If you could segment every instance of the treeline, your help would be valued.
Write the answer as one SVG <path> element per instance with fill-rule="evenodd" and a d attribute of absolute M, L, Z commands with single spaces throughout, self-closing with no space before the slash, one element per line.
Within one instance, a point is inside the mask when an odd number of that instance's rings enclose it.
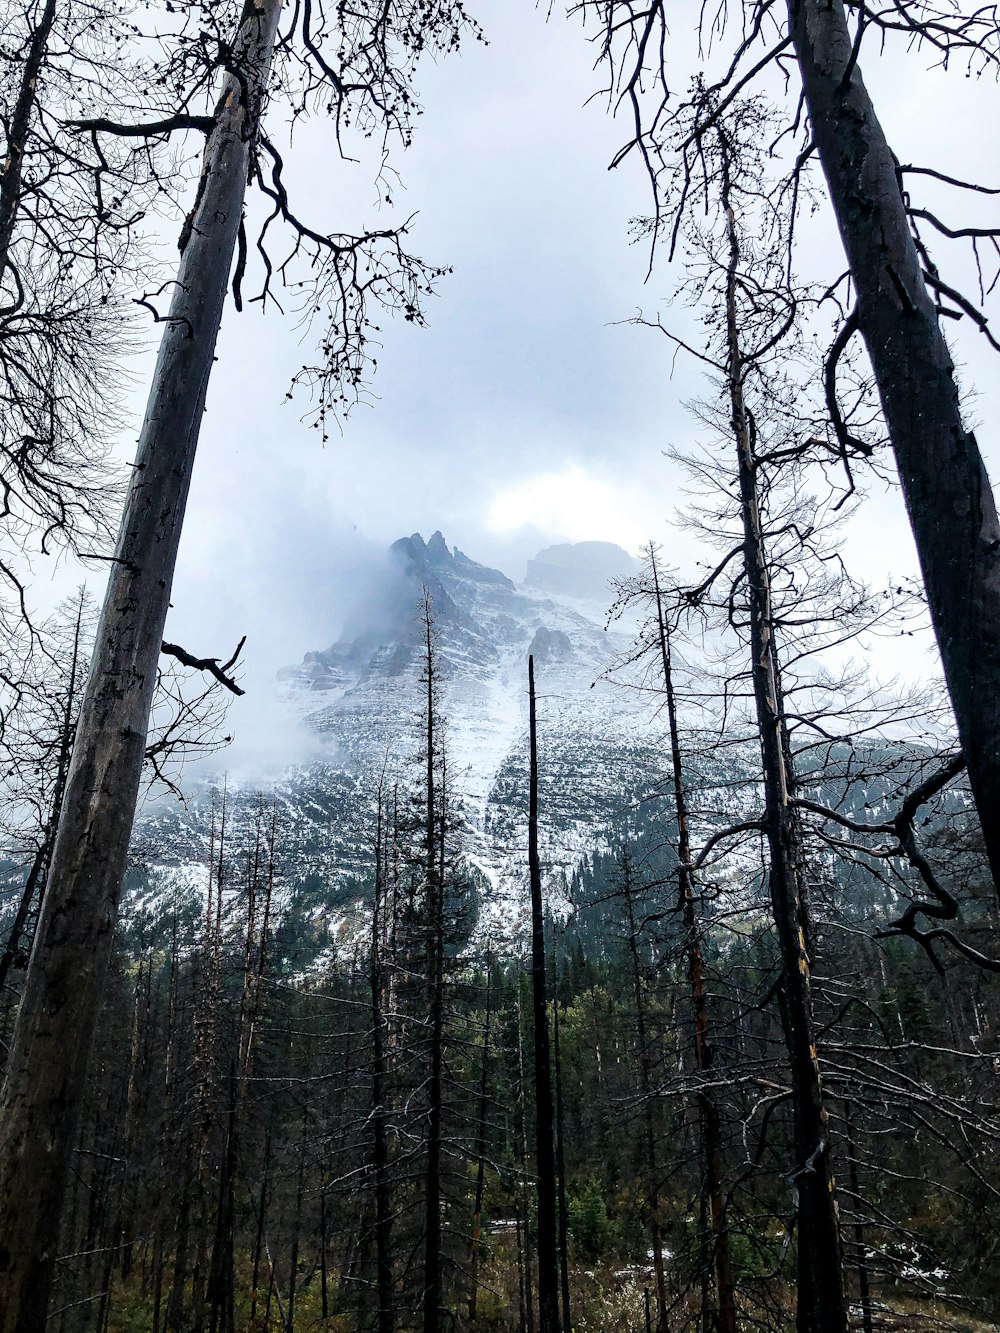
<path fill-rule="evenodd" d="M 440 806 L 428 876 L 425 794 L 393 785 L 375 796 L 372 815 L 371 927 L 321 967 L 304 974 L 278 941 L 283 906 L 273 890 L 282 837 L 263 801 L 253 825 L 233 835 L 220 797 L 205 907 L 129 923 L 116 950 L 62 1219 L 51 1327 L 63 1330 L 424 1329 L 427 1290 L 435 1291 L 437 1326 L 507 1330 L 538 1329 L 537 1137 L 529 965 L 515 944 L 488 950 L 470 938 L 458 826 Z M 610 1330 L 716 1328 L 728 1305 L 739 1328 L 794 1328 L 797 1228 L 795 1131 L 781 1012 L 779 952 L 763 901 L 698 903 L 700 996 L 688 920 L 664 880 L 664 844 L 677 830 L 666 815 L 634 841 L 588 860 L 571 887 L 581 920 L 547 922 L 557 1187 L 565 1209 L 561 1327 Z M 907 941 L 872 942 L 855 910 L 831 913 L 816 933 L 812 973 L 852 1326 L 918 1328 L 979 1327 L 997 1301 L 997 1171 L 993 1040 L 1000 1014 L 997 982 L 980 970 L 957 968 L 936 979 Z M 706 1010 L 711 1020 L 711 1056 L 702 1051 Z M 436 1198 L 438 1246 L 427 1254 Z"/>

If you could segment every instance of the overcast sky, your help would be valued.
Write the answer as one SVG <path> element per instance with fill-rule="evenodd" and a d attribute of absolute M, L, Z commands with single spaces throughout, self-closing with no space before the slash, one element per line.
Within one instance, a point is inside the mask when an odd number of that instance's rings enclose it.
<path fill-rule="evenodd" d="M 526 557 L 555 540 L 605 539 L 633 549 L 653 536 L 682 564 L 689 548 L 670 525 L 679 483 L 660 451 L 691 438 L 695 429 L 681 404 L 701 388 L 696 368 L 679 361 L 673 376 L 664 340 L 620 323 L 639 308 L 656 313 L 673 280 L 665 264 L 646 282 L 646 251 L 628 244 L 628 220 L 646 209 L 645 183 L 637 164 L 606 170 L 624 134 L 598 101 L 584 105 L 599 82 L 580 25 L 535 9 L 530 0 L 483 0 L 471 7 L 482 19 L 489 44 L 468 42 L 459 55 L 423 69 L 419 83 L 424 108 L 412 150 L 400 161 L 405 187 L 398 205 L 418 212 L 413 247 L 427 259 L 454 267 L 428 311 L 430 327 L 386 326 L 371 406 L 360 406 L 325 448 L 299 418 L 305 404 L 283 402 L 290 375 L 309 355 L 293 319 L 228 311 L 219 347 L 176 578 L 169 633 L 197 653 L 225 652 L 246 632 L 248 681 L 263 682 L 280 666 L 332 641 L 369 557 L 403 534 L 438 529 L 470 555 L 521 578 Z M 995 86 L 924 69 L 930 60 L 915 54 L 879 70 L 870 53 L 863 65 L 897 156 L 1000 181 L 995 131 L 1000 105 Z M 330 230 L 355 224 L 374 197 L 361 169 L 342 166 L 319 131 L 301 136 L 291 177 L 301 213 Z M 911 543 L 899 497 L 875 495 L 854 529 L 872 570 L 912 568 Z M 979 386 L 980 442 L 997 476 L 995 368 L 972 334 L 958 329 L 959 352 Z M 136 366 L 137 385 L 146 381 L 148 361 Z M 817 245 L 838 244 L 819 227 Z M 678 30 L 691 6 L 678 3 Z M 949 200 L 947 217 L 954 222 L 959 201 Z"/>

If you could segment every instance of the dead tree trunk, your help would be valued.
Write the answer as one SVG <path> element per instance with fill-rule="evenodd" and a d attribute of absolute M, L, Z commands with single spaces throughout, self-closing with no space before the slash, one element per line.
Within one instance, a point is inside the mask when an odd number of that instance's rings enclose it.
<path fill-rule="evenodd" d="M 553 1044 L 555 1087 L 556 1125 L 556 1156 L 559 1230 L 558 1234 L 562 1322 L 562 1333 L 573 1333 L 568 1263 L 569 1223 L 566 1189 L 565 1146 L 565 1125 L 560 1038 L 560 1016 L 558 999 L 554 997 L 553 1010 Z"/>
<path fill-rule="evenodd" d="M 518 1172 L 517 1197 L 517 1213 L 519 1224 L 518 1249 L 523 1298 L 521 1327 L 528 1333 L 535 1333 L 534 1301 L 532 1268 L 533 1264 L 530 1197 L 528 1183 L 528 1155 L 524 1045 L 522 991 L 520 974 L 518 975 L 517 996 L 517 1048 L 516 1131 L 515 1162 Z"/>
<path fill-rule="evenodd" d="M 427 947 L 430 1059 L 428 1095 L 427 1159 L 425 1185 L 425 1219 L 423 1333 L 439 1333 L 442 1302 L 442 1207 L 441 1186 L 442 1152 L 444 1004 L 444 886 L 439 864 L 436 770 L 437 739 L 436 728 L 436 652 L 430 596 L 425 593 L 423 619 L 426 677 L 426 709 L 425 732 L 426 754 L 425 867 L 427 914 Z"/>
<path fill-rule="evenodd" d="M 730 199 L 726 145 L 723 141 L 723 205 L 727 221 L 729 253 L 726 288 L 727 380 L 737 457 L 743 531 L 743 561 L 747 591 L 752 681 L 762 753 L 762 772 L 765 800 L 764 828 L 768 846 L 770 899 L 781 958 L 783 1017 L 792 1092 L 795 1161 L 792 1178 L 797 1197 L 797 1333 L 846 1333 L 847 1321 L 838 1220 L 828 1126 L 813 1020 L 808 942 L 811 934 L 803 878 L 804 859 L 799 819 L 792 803 L 794 776 L 789 770 L 779 666 L 774 636 L 769 567 L 757 492 L 757 468 L 744 392 L 745 367 L 741 352 L 737 306 L 739 239 Z"/>
<path fill-rule="evenodd" d="M 492 1013 L 492 956 L 488 949 L 486 963 L 487 983 L 485 1020 L 481 1060 L 480 1081 L 477 1121 L 477 1166 L 471 1239 L 470 1270 L 469 1322 L 476 1322 L 477 1310 L 482 1211 L 485 1187 L 487 1117 L 488 1109 L 490 1034 Z"/>
<path fill-rule="evenodd" d="M 643 1104 L 646 1169 L 647 1173 L 646 1196 L 656 1291 L 658 1333 L 667 1333 L 667 1296 L 660 1211 L 659 1183 L 660 1167 L 657 1155 L 653 1101 L 654 1093 L 647 1026 L 633 897 L 631 860 L 627 851 L 623 854 L 621 886 L 629 932 L 628 943 L 630 957 L 639 1051 L 641 1089 Z"/>
<path fill-rule="evenodd" d="M 858 1293 L 862 1316 L 862 1333 L 874 1333 L 874 1326 L 864 1229 L 861 1212 L 862 1203 L 859 1184 L 857 1156 L 853 1133 L 851 1105 L 845 1098 L 843 1102 L 845 1136 L 848 1158 L 848 1173 L 850 1189 L 854 1199 L 856 1218 L 853 1229 L 856 1252 L 856 1267 L 858 1279 Z"/>
<path fill-rule="evenodd" d="M 532 978 L 534 1063 L 536 1111 L 537 1243 L 539 1316 L 539 1333 L 560 1333 L 557 1237 L 557 1199 L 554 1139 L 554 1122 L 546 976 L 544 922 L 538 837 L 538 776 L 536 714 L 533 658 L 529 655 L 529 806 L 528 851 L 532 922 Z"/>
<path fill-rule="evenodd" d="M 104 987 L 144 753 L 149 714 L 182 521 L 247 183 L 249 163 L 278 23 L 280 0 L 247 4 L 232 57 L 237 73 L 229 75 L 206 148 L 203 172 L 160 349 L 80 717 L 50 873 L 3 1090 L 0 1151 L 0 1333 L 39 1333 L 44 1328 L 54 1265 L 59 1216 L 91 1044 Z"/>
<path fill-rule="evenodd" d="M 387 898 L 385 868 L 386 858 L 382 785 L 380 781 L 378 792 L 377 827 L 375 855 L 375 882 L 369 969 L 372 1036 L 371 1112 L 372 1134 L 372 1166 L 374 1178 L 377 1315 L 377 1333 L 394 1333 L 392 1248 L 392 1217 L 389 1170 L 385 993 L 385 972 L 383 958 L 384 911 Z"/>
<path fill-rule="evenodd" d="M 669 629 L 665 614 L 655 549 L 649 550 L 656 615 L 656 629 L 666 696 L 677 829 L 678 878 L 694 1027 L 695 1068 L 702 1083 L 707 1085 L 713 1057 L 700 928 L 696 908 L 686 788 L 671 657 Z M 715 1097 L 704 1085 L 697 1091 L 702 1155 L 710 1215 L 717 1302 L 716 1323 L 718 1333 L 737 1333 L 737 1318 L 722 1157 L 722 1123 Z M 665 1306 L 660 1305 L 660 1328 L 665 1328 Z M 658 1293 L 660 1273 L 657 1269 Z"/>
<path fill-rule="evenodd" d="M 896 164 L 863 81 L 841 0 L 789 0 L 790 31 L 800 69 L 811 128 L 857 291 L 857 310 L 851 321 L 864 338 L 876 378 L 917 549 L 941 657 L 994 880 L 1000 893 L 1000 620 L 1000 531 L 993 491 L 974 435 L 963 423 L 952 357 L 940 327 L 935 298 L 936 274 L 924 266 L 912 236 Z"/>

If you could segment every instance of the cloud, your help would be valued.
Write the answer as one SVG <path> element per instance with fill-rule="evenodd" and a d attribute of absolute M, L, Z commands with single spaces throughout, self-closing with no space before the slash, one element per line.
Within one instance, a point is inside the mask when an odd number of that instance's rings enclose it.
<path fill-rule="evenodd" d="M 486 526 L 495 533 L 508 535 L 529 527 L 552 534 L 555 539 L 572 541 L 599 540 L 613 541 L 632 551 L 645 541 L 644 506 L 638 506 L 636 494 L 619 487 L 572 462 L 561 469 L 541 473 L 501 489 L 490 501 L 486 516 Z"/>

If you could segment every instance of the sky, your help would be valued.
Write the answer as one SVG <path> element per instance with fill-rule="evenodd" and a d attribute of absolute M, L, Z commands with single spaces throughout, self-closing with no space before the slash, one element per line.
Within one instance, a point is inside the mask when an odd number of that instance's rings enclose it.
<path fill-rule="evenodd" d="M 335 230 L 416 211 L 412 244 L 426 259 L 453 267 L 429 305 L 427 329 L 386 321 L 372 393 L 325 446 L 300 417 L 307 403 L 284 401 L 290 376 L 309 355 L 309 337 L 294 317 L 228 310 L 221 336 L 181 548 L 167 634 L 196 654 L 226 654 L 245 633 L 246 684 L 261 696 L 279 668 L 336 639 L 347 608 L 356 607 L 387 546 L 401 534 L 439 530 L 471 556 L 521 578 L 526 559 L 553 541 L 612 540 L 631 550 L 655 538 L 678 565 L 691 560 L 691 540 L 671 523 L 683 483 L 662 450 L 692 441 L 696 429 L 683 403 L 705 389 L 694 364 L 670 358 L 663 338 L 623 323 L 637 311 L 662 312 L 674 276 L 661 264 L 647 282 L 647 250 L 628 244 L 629 219 L 647 208 L 646 184 L 637 163 L 606 169 L 626 131 L 606 114 L 589 44 L 580 26 L 523 0 L 486 0 L 474 6 L 488 38 L 422 70 L 418 83 L 423 108 L 412 147 L 400 160 L 403 182 L 395 210 L 374 211 L 366 166 L 339 163 L 322 125 L 299 134 L 287 161 L 296 210 L 322 229 Z M 930 59 L 914 54 L 863 65 L 896 155 L 1000 180 L 994 127 L 1000 120 L 996 86 L 926 68 Z M 871 573 L 912 571 L 912 545 L 899 495 L 876 489 L 852 527 L 851 542 Z M 956 347 L 979 389 L 980 442 L 998 476 L 996 366 L 968 330 L 958 328 Z M 147 352 L 133 367 L 137 427 L 154 344 L 150 333 Z M 822 214 L 811 225 L 817 254 L 840 243 Z M 78 577 L 64 561 L 53 587 Z M 678 31 L 691 6 L 678 0 Z M 954 222 L 958 201 L 940 204 Z"/>

